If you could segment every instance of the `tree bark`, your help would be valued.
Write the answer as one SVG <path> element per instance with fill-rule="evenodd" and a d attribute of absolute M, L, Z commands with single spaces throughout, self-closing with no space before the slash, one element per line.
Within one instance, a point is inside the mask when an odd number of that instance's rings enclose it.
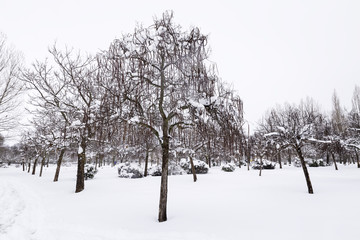
<path fill-rule="evenodd" d="M 46 167 L 48 168 L 49 166 L 50 156 L 48 155 L 46 163 Z"/>
<path fill-rule="evenodd" d="M 145 178 L 148 174 L 148 163 L 149 153 L 149 149 L 146 149 L 145 163 L 144 176 Z"/>
<path fill-rule="evenodd" d="M 291 164 L 291 151 L 289 148 L 288 152 L 289 156 L 288 154 L 288 161 L 290 167 Z"/>
<path fill-rule="evenodd" d="M 193 175 L 193 179 L 195 183 L 197 180 L 196 172 L 195 169 L 193 161 L 193 159 L 190 155 L 189 157 L 191 166 L 192 173 Z"/>
<path fill-rule="evenodd" d="M 302 151 L 300 146 L 296 146 L 296 150 L 301 163 L 304 174 L 306 181 L 308 189 L 308 193 L 311 194 L 313 194 L 313 190 L 310 178 L 306 164 L 303 156 Z"/>
<path fill-rule="evenodd" d="M 168 136 L 164 136 L 163 138 L 162 149 L 162 169 L 161 182 L 160 193 L 159 212 L 158 221 L 161 222 L 167 221 L 167 202 L 168 182 L 168 171 L 169 151 L 169 140 Z"/>
<path fill-rule="evenodd" d="M 329 164 L 330 160 L 329 157 L 330 159 L 329 154 L 327 151 L 326 156 L 326 162 L 328 166 Z"/>
<path fill-rule="evenodd" d="M 332 158 L 334 163 L 335 169 L 336 170 L 338 170 L 338 167 L 336 161 L 335 156 L 333 152 L 331 152 Z"/>
<path fill-rule="evenodd" d="M 280 169 L 282 169 L 282 164 L 281 153 L 279 150 L 278 155 L 278 160 Z"/>
<path fill-rule="evenodd" d="M 260 167 L 259 176 L 263 175 L 262 174 L 262 172 L 263 164 L 262 157 L 260 157 Z"/>
<path fill-rule="evenodd" d="M 86 161 L 86 157 L 85 153 L 86 147 L 86 139 L 83 137 L 82 137 L 80 145 L 81 149 L 79 149 L 78 154 L 77 176 L 77 177 L 75 194 L 76 193 L 83 191 L 85 186 L 84 185 L 84 169 Z"/>
<path fill-rule="evenodd" d="M 58 158 L 56 171 L 55 173 L 54 180 L 52 181 L 56 182 L 58 181 L 60 170 L 64 154 L 66 150 L 64 147 L 62 150 L 61 148 L 60 154 Z"/>
<path fill-rule="evenodd" d="M 356 149 L 355 150 L 356 159 L 357 163 L 357 167 L 360 168 L 360 164 L 359 155 Z"/>
<path fill-rule="evenodd" d="M 43 168 L 44 167 L 46 158 L 45 153 L 44 154 L 42 158 L 40 172 L 39 176 L 41 177 L 42 176 Z"/>
<path fill-rule="evenodd" d="M 35 175 L 37 162 L 38 161 L 38 157 L 36 158 L 35 159 L 33 166 L 32 175 Z"/>

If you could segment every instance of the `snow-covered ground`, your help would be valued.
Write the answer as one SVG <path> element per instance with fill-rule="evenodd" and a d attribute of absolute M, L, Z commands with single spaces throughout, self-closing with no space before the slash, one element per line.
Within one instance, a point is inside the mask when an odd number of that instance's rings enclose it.
<path fill-rule="evenodd" d="M 211 168 L 208 175 L 198 175 L 198 182 L 194 183 L 191 176 L 169 176 L 168 221 L 163 223 L 157 223 L 157 217 L 160 182 L 160 177 L 149 177 L 141 179 L 123 179 L 118 177 L 116 168 L 106 167 L 100 170 L 94 179 L 85 182 L 85 191 L 74 194 L 76 167 L 62 167 L 59 183 L 52 183 L 55 167 L 46 168 L 42 177 L 34 176 L 13 167 L 0 169 L 0 240 L 130 240 L 134 239 L 141 240 L 179 240 L 194 239 L 198 240 L 257 239 L 293 240 L 298 239 L 342 239 L 346 240 L 359 239 L 358 232 L 360 225 L 360 170 L 353 166 L 340 166 L 339 172 L 330 167 L 309 169 L 315 195 L 308 195 L 304 177 L 301 169 L 287 166 L 283 169 L 264 170 L 262 178 L 258 176 L 258 171 L 253 170 L 239 169 L 232 173 L 223 172 L 218 168 Z"/>

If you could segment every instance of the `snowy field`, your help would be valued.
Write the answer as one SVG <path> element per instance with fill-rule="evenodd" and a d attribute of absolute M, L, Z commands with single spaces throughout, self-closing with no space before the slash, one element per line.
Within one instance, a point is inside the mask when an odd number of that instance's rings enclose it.
<path fill-rule="evenodd" d="M 315 194 L 309 196 L 303 174 L 301 169 L 287 166 L 283 169 L 264 170 L 262 178 L 258 176 L 258 171 L 254 170 L 238 169 L 232 173 L 221 172 L 219 168 L 211 168 L 208 175 L 198 175 L 198 182 L 194 183 L 191 176 L 169 176 L 168 221 L 163 223 L 157 223 L 157 217 L 160 182 L 160 177 L 149 177 L 141 179 L 123 179 L 118 177 L 116 168 L 106 167 L 100 170 L 94 179 L 85 182 L 85 191 L 74 194 L 76 167 L 62 167 L 59 182 L 52 183 L 55 167 L 51 166 L 45 170 L 41 178 L 24 172 L 19 168 L 0 168 L 0 240 L 134 240 L 185 240 L 268 239 L 284 240 L 305 239 L 342 239 L 346 240 L 359 239 L 358 232 L 360 225 L 360 170 L 353 166 L 341 166 L 338 172 L 333 167 L 309 168 Z"/>

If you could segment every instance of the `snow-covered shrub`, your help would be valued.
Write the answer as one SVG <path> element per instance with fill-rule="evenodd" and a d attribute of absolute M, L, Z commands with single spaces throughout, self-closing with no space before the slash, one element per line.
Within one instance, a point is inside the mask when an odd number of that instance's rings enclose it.
<path fill-rule="evenodd" d="M 196 174 L 204 174 L 208 173 L 209 167 L 206 163 L 200 160 L 193 160 L 195 171 Z M 181 159 L 180 164 L 180 166 L 184 169 L 187 174 L 191 174 L 192 173 L 190 160 L 188 159 Z"/>
<path fill-rule="evenodd" d="M 276 163 L 274 163 L 268 160 L 263 160 L 262 163 L 262 169 L 266 169 L 270 170 L 275 169 Z M 253 169 L 255 169 L 259 170 L 261 167 L 261 162 L 259 161 L 255 161 L 252 166 Z"/>
<path fill-rule="evenodd" d="M 161 176 L 162 172 L 161 166 L 159 165 L 155 166 L 150 167 L 148 171 L 149 175 L 154 176 Z"/>
<path fill-rule="evenodd" d="M 188 173 L 179 165 L 174 163 L 173 163 L 171 163 L 169 164 L 168 175 L 184 175 Z M 162 170 L 161 165 L 159 165 L 157 166 L 151 167 L 149 170 L 149 175 L 154 176 L 161 176 L 162 174 Z"/>
<path fill-rule="evenodd" d="M 96 173 L 98 172 L 95 166 L 91 164 L 86 164 L 85 167 L 85 175 L 84 173 L 85 180 L 92 179 L 93 179 Z"/>
<path fill-rule="evenodd" d="M 169 164 L 169 175 L 185 175 L 188 173 L 181 167 L 183 166 L 174 163 L 170 163 L 172 164 Z"/>
<path fill-rule="evenodd" d="M 326 165 L 322 159 L 320 159 L 316 160 L 308 161 L 309 168 L 310 167 L 322 167 L 326 166 Z"/>
<path fill-rule="evenodd" d="M 8 164 L 1 162 L 0 164 L 0 168 L 7 168 L 8 166 Z"/>
<path fill-rule="evenodd" d="M 66 167 L 70 167 L 73 165 L 69 162 L 64 162 L 63 161 L 62 166 Z"/>
<path fill-rule="evenodd" d="M 234 172 L 236 168 L 236 167 L 235 165 L 231 163 L 228 163 L 222 166 L 222 171 L 229 172 Z"/>
<path fill-rule="evenodd" d="M 143 173 L 142 169 L 138 166 L 136 165 L 132 165 L 128 162 L 119 165 L 118 170 L 119 177 L 124 178 L 141 178 L 143 177 Z"/>
<path fill-rule="evenodd" d="M 296 167 L 302 167 L 300 159 L 296 158 L 295 158 L 293 162 L 293 165 Z"/>

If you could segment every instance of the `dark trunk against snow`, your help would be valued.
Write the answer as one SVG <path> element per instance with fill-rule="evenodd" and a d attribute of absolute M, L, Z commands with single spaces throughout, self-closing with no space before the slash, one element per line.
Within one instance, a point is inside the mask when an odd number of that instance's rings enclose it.
<path fill-rule="evenodd" d="M 288 162 L 290 166 L 291 164 L 291 150 L 288 150 L 288 155 L 289 153 L 288 158 Z"/>
<path fill-rule="evenodd" d="M 169 138 L 167 135 L 163 137 L 162 150 L 162 169 L 161 182 L 160 193 L 159 210 L 158 222 L 163 222 L 167 220 L 167 202 L 168 182 L 168 171 L 169 151 Z"/>
<path fill-rule="evenodd" d="M 355 150 L 356 159 L 357 163 L 357 167 L 360 168 L 360 162 L 359 155 L 356 149 Z"/>
<path fill-rule="evenodd" d="M 313 190 L 310 178 L 306 164 L 303 156 L 302 151 L 300 146 L 296 146 L 295 148 L 301 163 L 302 167 L 305 177 L 308 189 L 308 193 L 311 194 L 313 194 Z"/>
<path fill-rule="evenodd" d="M 327 151 L 326 156 L 326 164 L 329 165 L 330 161 L 329 153 Z"/>
<path fill-rule="evenodd" d="M 331 152 L 332 158 L 334 163 L 335 169 L 335 170 L 339 170 L 338 169 L 336 161 L 335 156 L 333 152 Z"/>
<path fill-rule="evenodd" d="M 77 175 L 76 187 L 75 194 L 84 190 L 84 169 L 86 161 L 86 157 L 85 153 L 86 147 L 86 139 L 84 138 L 81 139 L 80 147 L 78 152 L 78 156 Z"/>
<path fill-rule="evenodd" d="M 52 181 L 56 182 L 58 181 L 60 170 L 64 154 L 66 150 L 64 147 L 62 150 L 61 148 L 60 154 L 58 158 L 56 171 L 55 173 L 54 180 Z"/>
<path fill-rule="evenodd" d="M 145 163 L 144 176 L 145 178 L 148 174 L 148 163 L 149 153 L 149 149 L 146 149 Z"/>
<path fill-rule="evenodd" d="M 32 175 L 35 175 L 37 162 L 38 161 L 38 157 L 36 158 L 35 159 L 33 166 Z"/>
<path fill-rule="evenodd" d="M 280 169 L 282 169 L 282 164 L 281 153 L 279 150 L 278 155 L 278 160 Z"/>
<path fill-rule="evenodd" d="M 195 183 L 197 180 L 196 172 L 195 169 L 193 161 L 193 159 L 190 155 L 189 159 L 190 157 L 191 171 L 192 169 L 193 179 Z"/>
<path fill-rule="evenodd" d="M 211 154 L 209 154 L 209 152 L 211 148 L 211 142 L 212 141 L 208 140 L 207 145 L 208 152 L 206 156 L 206 158 L 208 162 L 209 168 L 211 168 Z"/>
<path fill-rule="evenodd" d="M 248 172 L 250 169 L 250 158 L 251 160 L 250 151 L 250 147 L 248 147 L 247 158 L 247 164 L 248 162 L 247 167 Z"/>
<path fill-rule="evenodd" d="M 42 176 L 43 168 L 45 164 L 46 157 L 45 153 L 44 153 L 42 158 L 40 172 L 39 176 L 41 177 Z"/>
<path fill-rule="evenodd" d="M 49 155 L 47 157 L 46 166 L 48 169 L 49 165 L 50 157 Z"/>
<path fill-rule="evenodd" d="M 28 168 L 28 173 L 30 173 L 31 165 L 31 159 L 29 159 Z"/>

